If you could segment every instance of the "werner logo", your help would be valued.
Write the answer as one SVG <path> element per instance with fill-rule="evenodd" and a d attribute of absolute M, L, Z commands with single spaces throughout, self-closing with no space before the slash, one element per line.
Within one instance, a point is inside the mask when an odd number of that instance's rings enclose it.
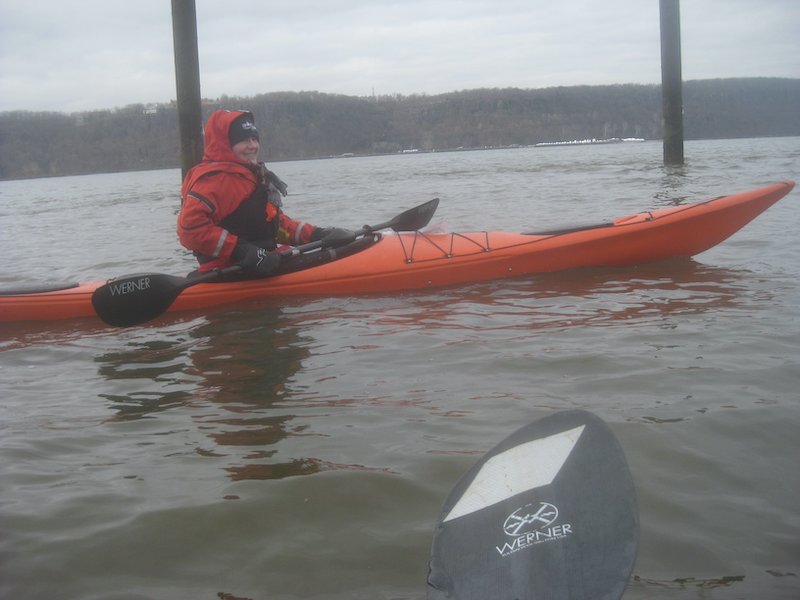
<path fill-rule="evenodd" d="M 151 288 L 150 287 L 150 277 L 143 277 L 137 280 L 125 281 L 110 285 L 111 295 L 114 296 L 123 295 Z"/>
<path fill-rule="evenodd" d="M 504 533 L 514 539 L 512 541 L 504 543 L 502 547 L 495 547 L 503 557 L 533 545 L 564 538 L 572 533 L 572 526 L 568 524 L 554 524 L 559 514 L 557 507 L 549 503 L 541 502 L 538 506 L 528 504 L 518 509 L 508 516 L 503 526 Z"/>

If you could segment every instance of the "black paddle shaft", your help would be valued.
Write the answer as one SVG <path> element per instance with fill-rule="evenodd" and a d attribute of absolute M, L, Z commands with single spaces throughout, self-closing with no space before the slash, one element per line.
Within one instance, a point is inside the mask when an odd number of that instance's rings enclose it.
<path fill-rule="evenodd" d="M 155 318 L 166 312 L 179 295 L 187 288 L 201 283 L 219 280 L 227 274 L 241 271 L 241 266 L 235 265 L 224 269 L 214 271 L 190 278 L 184 278 L 162 274 L 144 274 L 132 275 L 112 280 L 97 288 L 92 295 L 92 304 L 97 314 L 106 324 L 118 327 L 128 327 L 142 324 Z M 402 213 L 389 221 L 373 226 L 366 225 L 356 232 L 356 236 L 363 236 L 382 229 L 390 228 L 397 232 L 419 230 L 429 223 L 439 203 L 438 197 Z M 324 247 L 324 239 L 283 251 L 286 256 L 295 256 L 313 250 Z"/>

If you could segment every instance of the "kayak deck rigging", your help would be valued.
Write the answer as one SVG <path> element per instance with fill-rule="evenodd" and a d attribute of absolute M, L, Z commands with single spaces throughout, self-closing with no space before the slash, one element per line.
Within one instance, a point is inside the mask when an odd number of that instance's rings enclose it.
<path fill-rule="evenodd" d="M 464 240 L 469 247 L 470 244 L 478 249 L 472 254 L 478 254 L 482 252 L 489 252 L 492 250 L 489 239 L 489 232 L 481 232 L 478 234 L 463 234 L 459 233 L 437 234 L 436 238 L 445 236 L 450 238 L 449 248 L 445 249 L 444 244 L 439 240 L 435 240 L 433 236 L 420 232 L 413 232 L 413 238 L 410 243 L 404 239 L 410 235 L 399 236 L 400 244 L 404 254 L 406 263 L 411 264 L 417 262 L 426 262 L 443 258 L 453 258 L 456 254 L 455 253 L 456 240 Z M 441 256 L 427 256 L 424 258 L 415 258 L 415 251 L 420 238 L 441 252 Z M 471 252 L 466 252 L 463 250 L 456 255 L 460 256 L 469 256 Z M 485 237 L 485 243 L 482 244 L 477 238 L 481 235 Z M 410 247 L 406 247 L 408 243 Z"/>

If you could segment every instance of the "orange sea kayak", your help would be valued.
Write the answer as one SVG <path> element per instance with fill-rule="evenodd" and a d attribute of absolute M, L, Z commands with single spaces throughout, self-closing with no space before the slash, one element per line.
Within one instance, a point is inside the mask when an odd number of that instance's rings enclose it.
<path fill-rule="evenodd" d="M 335 295 L 417 289 L 496 279 L 534 273 L 551 272 L 586 266 L 624 266 L 671 258 L 696 255 L 722 242 L 790 192 L 795 182 L 789 181 L 761 189 L 686 205 L 644 212 L 603 224 L 529 233 L 486 232 L 437 234 L 411 233 L 385 235 L 359 252 L 313 268 L 259 280 L 224 283 L 202 283 L 186 289 L 170 307 L 170 311 L 204 308 L 252 298 L 294 295 Z M 49 320 L 96 316 L 91 301 L 92 291 L 107 282 L 95 282 L 59 289 L 0 291 L 0 321 Z"/>

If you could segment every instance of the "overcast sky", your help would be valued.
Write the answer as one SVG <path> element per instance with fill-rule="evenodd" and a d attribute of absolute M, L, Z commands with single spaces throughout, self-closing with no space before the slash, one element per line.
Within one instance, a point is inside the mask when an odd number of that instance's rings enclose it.
<path fill-rule="evenodd" d="M 196 0 L 202 97 L 249 96 L 267 92 L 313 90 L 359 96 L 392 94 L 437 93 L 485 87 L 539 88 L 557 86 L 627 83 L 660 83 L 659 0 L 309 0 L 252 0 L 248 1 Z M 120 107 L 135 103 L 168 102 L 176 97 L 170 0 L 0 0 L 0 111 L 17 110 L 71 112 Z M 759 76 L 800 78 L 800 0 L 681 0 L 683 80 Z"/>

